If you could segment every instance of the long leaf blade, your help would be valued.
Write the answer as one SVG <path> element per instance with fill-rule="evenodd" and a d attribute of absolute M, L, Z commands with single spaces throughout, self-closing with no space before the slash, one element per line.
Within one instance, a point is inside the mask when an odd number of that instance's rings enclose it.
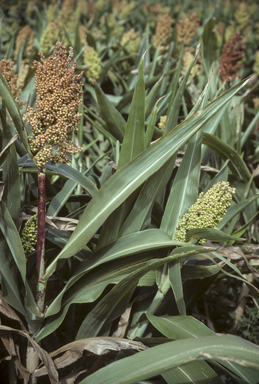
<path fill-rule="evenodd" d="M 118 169 L 136 156 L 144 150 L 144 144 L 145 110 L 145 95 L 144 72 L 144 56 L 141 60 L 139 67 L 139 72 L 136 85 L 134 92 L 127 123 L 124 139 L 122 145 L 118 166 Z"/>
<path fill-rule="evenodd" d="M 125 132 L 126 127 L 126 123 L 124 119 L 120 113 L 114 106 L 113 104 L 105 95 L 98 83 L 95 83 L 95 89 L 99 106 L 104 120 L 106 122 L 108 131 L 118 140 L 122 143 Z"/>
<path fill-rule="evenodd" d="M 259 368 L 259 347 L 233 335 L 214 335 L 204 337 L 181 340 L 171 342 L 154 347 L 116 362 L 105 367 L 83 380 L 81 384 L 101 384 L 105 381 L 106 384 L 114 384 L 119 382 L 122 384 L 130 384 L 153 377 L 166 371 L 169 369 L 177 367 L 198 359 L 216 359 L 220 361 L 231 361 L 246 367 L 255 369 L 258 376 Z"/>
<path fill-rule="evenodd" d="M 8 207 L 8 209 L 16 225 L 18 225 L 18 221 L 20 212 L 20 205 L 21 201 L 20 194 L 20 180 L 18 164 L 17 155 L 14 144 L 10 148 L 9 155 L 3 167 L 3 181 L 5 185 L 3 199 Z M 3 124 L 3 147 L 7 146 L 13 139 L 10 129 L 8 125 L 4 119 L 2 112 L 1 116 Z"/>
<path fill-rule="evenodd" d="M 6 106 L 18 133 L 24 145 L 24 146 L 32 158 L 32 156 L 31 151 L 28 142 L 27 138 L 27 134 L 24 126 L 23 123 L 20 112 L 17 105 L 14 100 L 9 88 L 2 74 L 0 72 L 0 94 L 1 96 L 5 101 Z"/>

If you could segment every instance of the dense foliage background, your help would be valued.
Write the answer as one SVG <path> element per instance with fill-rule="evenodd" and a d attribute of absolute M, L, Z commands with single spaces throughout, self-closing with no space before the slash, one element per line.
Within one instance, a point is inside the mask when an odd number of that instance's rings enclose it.
<path fill-rule="evenodd" d="M 121 0 L 3 1 L 0 5 L 0 142 L 0 320 L 0 369 L 2 382 L 9 383 L 190 383 L 259 383 L 259 276 L 258 187 L 259 153 L 258 140 L 259 104 L 258 85 L 259 63 L 259 7 L 256 1 L 135 1 Z"/>

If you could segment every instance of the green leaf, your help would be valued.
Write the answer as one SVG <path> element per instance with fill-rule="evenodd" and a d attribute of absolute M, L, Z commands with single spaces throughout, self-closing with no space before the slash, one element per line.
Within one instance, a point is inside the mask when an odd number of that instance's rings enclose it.
<path fill-rule="evenodd" d="M 148 79 L 152 79 L 154 76 L 155 71 L 158 60 L 160 50 L 161 46 L 159 45 L 156 49 L 156 51 L 154 53 L 151 67 L 148 73 Z M 146 49 L 148 48 L 147 46 Z"/>
<path fill-rule="evenodd" d="M 211 336 L 215 333 L 198 320 L 191 316 L 161 316 L 157 317 L 152 315 L 146 315 L 154 327 L 159 330 L 162 334 L 171 339 L 175 339 L 176 340 L 190 338 L 190 337 L 197 338 L 205 336 Z M 252 380 L 253 374 L 249 369 L 245 369 L 235 364 L 227 362 L 223 362 L 223 365 L 229 369 L 231 369 L 237 374 L 244 379 L 248 379 Z M 180 368 L 184 369 L 190 365 L 184 366 Z M 192 375 L 189 376 L 193 379 Z"/>
<path fill-rule="evenodd" d="M 240 177 L 246 182 L 250 182 L 251 175 L 245 163 L 240 156 L 235 150 L 222 140 L 217 137 L 207 133 L 203 133 L 203 144 L 208 146 L 217 153 L 218 153 L 221 158 L 225 160 L 230 160 L 229 164 L 230 170 Z"/>
<path fill-rule="evenodd" d="M 26 299 L 26 308 L 34 314 L 40 317 L 39 311 L 38 310 L 29 285 L 26 279 L 26 260 L 20 237 L 16 227 L 12 219 L 10 214 L 3 201 L 0 201 L 0 229 L 2 233 L 4 242 L 3 245 L 4 249 L 9 249 L 8 253 L 11 257 L 9 255 L 9 260 L 7 264 L 10 269 L 17 268 L 20 276 L 19 279 L 21 279 L 25 289 L 24 295 Z M 11 272 L 3 274 L 3 279 L 7 280 L 7 284 L 13 280 L 14 276 Z M 8 255 L 2 255 L 4 258 Z"/>
<path fill-rule="evenodd" d="M 199 265 L 184 265 L 181 270 L 182 280 L 193 279 L 199 279 L 216 275 L 220 270 L 218 266 L 216 265 L 205 266 Z"/>
<path fill-rule="evenodd" d="M 148 252 L 132 254 L 124 258 L 122 252 L 119 258 L 114 254 L 115 258 L 109 260 L 101 265 L 101 260 L 97 261 L 97 268 L 91 268 L 86 264 L 84 270 L 79 265 L 79 268 L 68 282 L 62 291 L 49 306 L 45 315 L 48 319 L 37 336 L 38 341 L 52 332 L 61 324 L 70 305 L 74 303 L 84 303 L 91 302 L 97 298 L 108 284 L 118 283 L 127 278 L 125 295 L 128 288 L 132 290 L 132 284 L 138 284 L 139 279 L 155 268 L 160 266 L 167 262 L 174 261 L 180 258 L 187 259 L 197 253 L 204 252 L 204 247 L 192 246 L 191 251 L 181 253 L 179 247 L 177 255 L 170 256 L 163 259 L 153 260 L 155 258 L 160 257 L 164 254 L 162 248 L 155 250 L 150 249 Z M 113 311 L 120 297 L 116 292 L 111 300 L 111 311 Z M 96 324 L 93 324 L 96 330 L 104 319 L 102 313 Z M 210 248 L 206 248 L 206 252 L 213 250 Z M 110 296 L 106 298 L 110 303 Z M 87 328 L 81 332 L 87 332 Z M 122 306 L 126 303 L 122 301 Z M 177 242 L 179 246 L 182 243 Z M 134 273 L 131 277 L 128 275 Z M 94 267 L 94 259 L 92 265 Z"/>
<path fill-rule="evenodd" d="M 147 230 L 134 233 L 120 238 L 110 243 L 93 253 L 91 257 L 81 263 L 78 267 L 75 272 L 77 276 L 92 268 L 109 261 L 123 257 L 149 251 L 154 250 L 171 247 L 175 245 L 179 245 L 179 242 L 174 241 L 164 232 L 159 229 L 147 229 Z"/>
<path fill-rule="evenodd" d="M 170 237 L 174 238 L 178 222 L 182 216 L 193 203 L 197 200 L 198 194 L 199 179 L 201 158 L 201 150 L 202 130 L 199 130 L 190 140 L 179 168 L 169 195 L 162 219 L 160 228 L 170 235 Z M 181 275 L 181 262 L 175 262 L 170 265 L 168 273 L 170 282 L 175 298 L 176 304 L 181 315 L 186 315 L 186 308 L 183 295 L 183 289 Z"/>
<path fill-rule="evenodd" d="M 174 238 L 178 223 L 180 219 L 187 211 L 190 206 L 197 200 L 201 159 L 201 147 L 202 131 L 195 134 L 190 140 L 187 148 L 173 183 L 165 209 L 161 223 L 161 228 L 173 238 Z"/>
<path fill-rule="evenodd" d="M 223 229 L 226 224 L 230 221 L 237 215 L 245 211 L 243 210 L 256 200 L 258 199 L 259 195 L 258 193 L 251 198 L 246 200 L 244 200 L 228 208 L 227 213 L 223 218 L 221 222 L 218 225 L 218 229 Z"/>
<path fill-rule="evenodd" d="M 134 271 L 116 285 L 95 307 L 86 317 L 83 322 L 77 335 L 77 338 L 83 338 L 88 337 L 91 335 L 97 335 L 103 325 L 107 328 L 107 324 L 122 314 L 125 310 L 140 278 L 150 271 L 168 262 L 177 260 L 183 258 L 187 258 L 195 254 L 200 252 L 200 248 L 187 252 L 181 252 L 180 248 L 178 253 L 159 260 L 152 259 L 144 264 L 147 265 L 139 265 L 139 269 L 136 265 L 136 270 Z"/>
<path fill-rule="evenodd" d="M 47 164 L 46 168 L 51 171 L 57 174 L 65 177 L 73 181 L 77 184 L 79 184 L 88 192 L 90 196 L 94 196 L 98 190 L 97 188 L 90 179 L 85 176 L 80 172 L 76 169 L 66 164 L 53 165 Z M 30 167 L 34 167 L 35 169 L 35 165 L 33 161 L 29 160 L 24 163 L 24 160 L 19 162 L 19 166 L 23 165 L 24 168 Z"/>
<path fill-rule="evenodd" d="M 162 376 L 169 384 L 198 384 L 202 382 L 207 382 L 211 384 L 222 384 L 222 382 L 218 376 L 212 368 L 204 361 L 195 361 L 185 365 L 178 368 L 171 369 L 163 373 Z"/>
<path fill-rule="evenodd" d="M 107 129 L 115 138 L 121 142 L 123 141 L 124 136 L 126 127 L 126 123 L 124 119 L 120 113 L 114 106 L 113 104 L 106 96 L 99 85 L 95 81 L 95 89 L 98 102 L 102 116 L 107 125 Z"/>
<path fill-rule="evenodd" d="M 252 368 L 256 370 L 255 375 L 258 375 L 259 367 L 259 347 L 240 338 L 232 335 L 208 336 L 174 341 L 151 348 L 111 364 L 99 370 L 82 381 L 81 384 L 102 384 L 105 380 L 105 384 L 114 384 L 118 382 L 122 384 L 130 384 L 153 377 L 166 371 L 169 369 L 181 366 L 198 359 L 210 360 L 215 358 L 219 361 L 228 361 L 233 362 L 248 368 Z"/>
<path fill-rule="evenodd" d="M 103 185 L 88 205 L 80 219 L 76 228 L 68 242 L 64 248 L 49 266 L 46 271 L 45 280 L 54 272 L 58 260 L 62 258 L 67 258 L 78 252 L 94 235 L 112 212 L 119 206 L 144 182 L 154 173 L 160 169 L 177 151 L 187 141 L 237 92 L 249 81 L 245 80 L 240 83 L 226 92 L 207 106 L 157 141 L 138 156 L 133 159 L 127 164 L 119 170 Z"/>
<path fill-rule="evenodd" d="M 110 279 L 106 277 L 103 281 L 99 283 L 95 282 L 90 282 L 85 290 L 85 281 L 81 282 L 81 280 L 76 286 L 77 290 L 77 294 L 72 295 L 70 292 L 66 295 L 64 299 L 64 303 L 60 312 L 46 319 L 43 325 L 37 334 L 35 340 L 38 342 L 55 331 L 60 325 L 63 321 L 65 317 L 70 306 L 74 303 L 91 303 L 95 301 L 102 293 L 107 286 L 114 283 L 114 276 Z M 118 277 L 117 281 L 121 280 Z"/>
<path fill-rule="evenodd" d="M 119 169 L 125 164 L 131 160 L 140 153 L 144 150 L 144 140 L 145 118 L 145 95 L 144 72 L 144 56 L 141 60 L 139 67 L 139 71 L 137 81 L 135 88 L 128 118 L 126 128 L 119 159 L 118 168 Z"/>
<path fill-rule="evenodd" d="M 224 165 L 223 165 L 221 169 L 215 176 L 206 186 L 203 191 L 204 195 L 211 187 L 212 189 L 213 185 L 221 181 L 227 181 L 228 179 L 228 168 L 227 168 L 229 160 L 227 160 Z"/>
<path fill-rule="evenodd" d="M 84 116 L 92 125 L 94 127 L 107 139 L 111 141 L 115 146 L 116 143 L 116 138 L 101 125 L 96 123 L 95 120 L 91 119 L 87 114 L 83 114 Z"/>
<path fill-rule="evenodd" d="M 145 95 L 144 72 L 144 56 L 141 60 L 139 67 L 139 71 L 135 88 L 129 114 L 124 137 L 120 153 L 117 170 L 121 168 L 121 166 L 125 164 L 144 150 L 144 140 L 145 118 L 144 114 L 145 104 Z M 117 238 L 122 224 L 132 207 L 132 205 L 135 199 L 135 194 L 129 197 L 117 210 L 115 210 L 103 226 L 98 244 L 98 248 Z"/>
<path fill-rule="evenodd" d="M 107 60 L 107 62 L 105 62 L 99 79 L 99 83 L 102 84 L 103 80 L 107 74 L 108 70 L 113 66 L 118 58 L 120 58 L 121 51 L 124 49 L 122 45 L 116 52 L 111 55 L 110 59 Z"/>
<path fill-rule="evenodd" d="M 225 160 L 229 159 L 229 167 L 234 174 L 237 175 L 240 180 L 242 180 L 243 188 L 241 188 L 241 183 L 239 183 L 239 187 L 236 194 L 236 199 L 241 201 L 246 198 L 246 196 L 253 198 L 256 192 L 252 176 L 244 161 L 241 157 L 235 150 L 222 140 L 212 135 L 204 133 L 203 138 L 203 143 L 209 146 L 213 150 L 222 158 Z M 249 221 L 254 214 L 255 210 L 257 210 L 257 205 L 255 201 L 252 205 L 249 204 L 246 209 L 242 213 L 244 218 L 246 222 Z M 229 220 L 228 218 L 224 217 L 221 224 L 218 228 L 222 228 L 223 223 L 225 223 L 225 220 Z M 230 231 L 233 229 L 230 225 L 229 229 Z M 239 191 L 242 191 L 240 196 Z M 235 225 L 235 222 L 232 223 Z"/>
<path fill-rule="evenodd" d="M 165 131 L 163 132 L 167 133 L 177 125 L 178 117 L 183 95 L 185 88 L 187 82 L 192 68 L 195 63 L 196 62 L 199 50 L 199 47 L 197 48 L 195 56 L 190 65 L 185 75 L 175 96 L 173 91 L 171 97 L 169 104 L 167 112 L 167 118 L 166 122 Z M 178 76 L 176 76 L 174 84 L 174 90 L 178 82 L 178 78 L 180 74 L 179 72 L 181 67 L 182 62 L 183 48 L 182 50 L 180 60 L 180 61 L 178 65 Z"/>
<path fill-rule="evenodd" d="M 153 250 L 157 251 L 159 249 L 168 248 L 176 244 L 179 245 L 179 242 L 172 241 L 168 236 L 168 235 L 157 229 L 155 229 L 138 232 L 121 238 L 109 244 L 93 253 L 87 260 L 81 262 L 67 283 L 64 289 L 55 300 L 61 300 L 63 294 L 67 290 L 78 280 L 83 276 L 98 266 L 105 263 L 121 259 L 131 255 L 135 255 L 139 254 L 139 262 L 142 261 L 141 253 L 151 252 Z M 46 315 L 53 314 L 51 306 L 49 306 Z M 58 311 L 60 307 L 56 307 L 54 311 Z M 143 255 L 145 259 L 147 256 Z"/>
<path fill-rule="evenodd" d="M 13 262 L 13 258 L 7 243 L 4 237 L 2 232 L 0 232 L 0 258 L 1 266 L 0 275 L 1 287 L 3 294 L 3 296 L 7 303 L 14 308 L 24 316 L 27 317 L 27 312 L 24 306 L 24 301 L 22 289 L 22 284 L 20 284 L 21 280 L 21 276 L 16 264 Z"/>
<path fill-rule="evenodd" d="M 155 105 L 151 113 L 151 115 L 148 124 L 144 139 L 144 147 L 146 148 L 150 145 L 153 135 L 155 128 L 155 126 L 157 118 L 157 106 Z"/>
<path fill-rule="evenodd" d="M 257 211 L 248 222 L 241 227 L 237 229 L 237 230 L 232 233 L 233 236 L 240 237 L 243 235 L 248 228 L 252 222 L 256 217 L 259 213 L 259 211 Z"/>
<path fill-rule="evenodd" d="M 218 45 L 215 30 L 214 32 L 215 23 L 216 25 L 216 20 L 212 18 L 207 22 L 207 23 L 204 28 L 204 31 L 202 36 L 203 44 L 203 51 L 204 59 L 207 67 L 207 71 L 211 66 L 212 62 L 217 60 L 218 58 Z"/>
<path fill-rule="evenodd" d="M 8 208 L 10 214 L 16 225 L 18 226 L 18 222 L 20 214 L 21 202 L 21 197 L 20 190 L 21 188 L 20 183 L 20 179 L 19 170 L 16 151 L 15 146 L 11 146 L 10 149 L 9 155 L 3 167 L 3 176 L 2 180 L 5 185 L 4 193 L 2 198 Z M 3 129 L 3 147 L 7 147 L 10 143 L 14 141 L 9 127 L 4 119 L 3 113 L 1 112 L 2 125 Z"/>
<path fill-rule="evenodd" d="M 10 152 L 10 148 L 13 143 L 14 143 L 18 136 L 18 134 L 14 135 L 10 140 L 5 146 L 0 153 L 0 167 L 4 164 L 7 158 L 7 157 Z"/>
<path fill-rule="evenodd" d="M 15 33 L 17 32 L 13 33 L 9 42 L 8 45 L 5 55 L 4 59 L 5 58 L 7 60 L 12 58 L 13 56 L 14 49 L 15 43 L 17 37 L 17 33 Z M 2 22 L 1 24 L 1 29 L 2 27 Z"/>
<path fill-rule="evenodd" d="M 54 244 L 61 249 L 62 249 L 68 240 L 70 236 L 69 232 L 61 230 L 49 228 L 46 234 L 46 238 L 52 243 Z M 78 260 L 82 261 L 84 260 L 92 254 L 92 252 L 89 248 L 85 246 L 82 250 L 78 252 L 75 256 Z"/>
<path fill-rule="evenodd" d="M 180 315 L 186 315 L 186 307 L 184 299 L 183 290 L 183 286 L 181 274 L 181 262 L 179 261 L 174 262 L 176 263 L 171 263 L 169 266 L 169 272 L 168 270 L 169 279 L 174 295 L 177 307 Z"/>
<path fill-rule="evenodd" d="M 193 239 L 198 239 L 205 238 L 205 239 L 219 242 L 231 240 L 245 241 L 247 239 L 244 239 L 237 237 L 229 235 L 226 233 L 216 228 L 215 229 L 209 228 L 197 228 L 187 231 L 186 236 L 186 241 L 189 241 Z"/>
<path fill-rule="evenodd" d="M 159 96 L 160 97 L 164 96 L 165 93 L 168 86 L 169 78 L 170 80 L 169 72 L 173 71 L 174 72 L 176 70 L 175 76 L 173 78 L 173 86 L 172 88 L 170 83 L 169 88 L 169 89 L 173 88 L 172 93 L 170 94 L 174 95 L 174 90 L 176 90 L 178 82 L 181 64 L 181 57 L 180 57 L 177 69 L 169 70 L 172 65 L 172 61 L 171 59 L 173 51 L 174 46 L 174 42 L 171 42 L 168 50 L 167 55 L 164 61 L 163 70 L 163 77 L 160 89 Z M 159 54 L 160 49 L 161 45 L 156 49 L 156 54 L 160 55 Z M 157 58 L 155 56 L 153 60 Z"/>
<path fill-rule="evenodd" d="M 224 115 L 228 106 L 228 104 L 224 105 L 217 115 L 214 116 L 209 123 L 204 128 L 204 132 L 210 134 L 214 135 L 220 123 L 221 121 L 222 123 L 222 118 Z M 207 148 L 204 145 L 202 153 L 203 156 L 203 154 Z"/>
<path fill-rule="evenodd" d="M 175 161 L 175 156 L 173 156 L 159 171 L 154 174 L 146 181 L 141 189 L 134 205 L 127 218 L 123 224 L 121 229 L 119 233 L 120 236 L 135 232 L 141 230 L 147 216 L 154 203 L 155 200 L 164 189 L 172 173 Z"/>
<path fill-rule="evenodd" d="M 247 128 L 246 129 L 241 138 L 241 147 L 243 147 L 247 140 L 249 136 L 254 130 L 255 127 L 258 122 L 259 118 L 259 111 L 257 111 L 256 115 L 254 117 Z"/>
<path fill-rule="evenodd" d="M 69 197 L 70 197 L 77 185 L 77 183 L 70 179 L 68 180 L 67 180 L 60 192 L 55 195 L 48 207 L 47 214 L 49 216 L 57 216 L 57 215 L 61 209 L 66 203 Z"/>
<path fill-rule="evenodd" d="M 145 103 L 145 117 L 148 117 L 153 109 L 157 99 L 157 97 L 162 80 L 163 77 L 162 76 L 152 88 L 146 98 Z"/>
<path fill-rule="evenodd" d="M 218 263 L 218 266 L 222 272 L 228 276 L 232 277 L 243 282 L 247 285 L 249 289 L 252 293 L 257 304 L 259 303 L 259 291 L 256 286 L 255 286 L 245 279 L 242 274 L 236 266 L 236 265 L 231 262 L 225 257 L 220 254 L 220 252 L 213 252 L 214 258 L 210 256 L 207 252 L 206 257 L 208 258 L 214 263 L 216 264 L 215 259 L 215 257 L 218 258 L 230 267 L 231 270 L 235 271 L 235 275 L 230 273 L 226 271 L 228 270 L 221 268 Z"/>
<path fill-rule="evenodd" d="M 20 272 L 24 284 L 26 280 L 26 260 L 24 252 L 19 234 L 9 212 L 4 202 L 0 200 L 0 227 L 10 249 L 14 260 L 17 267 Z"/>
<path fill-rule="evenodd" d="M 0 71 L 0 94 L 1 96 L 4 100 L 9 113 L 18 133 L 20 137 L 25 148 L 30 155 L 32 158 L 32 156 L 28 142 L 27 137 L 27 135 L 18 106 L 14 100 L 10 90 L 3 76 Z"/>
<path fill-rule="evenodd" d="M 125 261 L 119 259 L 114 263 L 106 264 L 99 268 L 84 276 L 73 285 L 73 287 L 60 295 L 51 304 L 46 315 L 46 321 L 38 334 L 36 340 L 38 341 L 45 337 L 57 329 L 62 322 L 70 306 L 74 303 L 90 303 L 96 300 L 102 293 L 105 288 L 110 284 L 118 283 L 120 281 L 136 268 L 136 264 L 139 264 L 137 257 L 132 256 L 129 261 L 128 259 L 127 268 Z M 122 274 L 122 267 L 124 272 Z"/>
<path fill-rule="evenodd" d="M 48 169 L 56 173 L 64 176 L 78 183 L 88 192 L 90 196 L 94 196 L 98 190 L 97 188 L 90 179 L 85 176 L 80 172 L 70 166 L 66 164 L 59 164 L 58 166 L 50 165 L 47 166 L 47 170 Z"/>
<path fill-rule="evenodd" d="M 144 57 L 141 61 L 139 68 L 139 72 L 131 106 L 131 110 L 128 119 L 124 138 L 121 150 L 117 169 L 126 162 L 127 162 L 140 153 L 144 148 L 144 111 L 143 111 L 145 100 L 144 71 Z M 116 210 L 115 210 L 103 226 L 98 244 L 98 248 L 117 238 L 122 224 L 131 208 L 135 198 L 135 196 L 131 196 Z"/>
<path fill-rule="evenodd" d="M 166 316 L 168 315 L 158 317 L 153 315 L 147 315 L 148 318 L 152 325 L 165 336 L 170 339 L 178 340 L 182 339 L 191 338 L 197 338 L 199 337 L 215 335 L 215 333 L 198 320 L 191 316 Z"/>
<path fill-rule="evenodd" d="M 228 144 L 232 147 L 234 148 L 235 144 L 236 134 L 236 123 L 238 126 L 238 124 L 237 120 L 235 124 L 233 124 L 233 120 L 231 118 L 231 113 L 232 103 L 228 103 L 221 118 L 220 125 L 220 129 L 218 130 L 218 134 L 223 142 L 227 143 Z M 237 110 L 237 106 L 235 106 L 236 114 L 237 115 L 241 116 L 242 112 Z M 215 131 L 206 131 L 207 133 L 214 134 Z M 240 101 L 240 105 L 239 107 L 243 108 L 243 106 Z"/>

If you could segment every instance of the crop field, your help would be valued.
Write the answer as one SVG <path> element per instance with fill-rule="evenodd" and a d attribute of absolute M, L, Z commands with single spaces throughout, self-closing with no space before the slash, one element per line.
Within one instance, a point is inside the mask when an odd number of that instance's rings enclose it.
<path fill-rule="evenodd" d="M 259 384 L 259 29 L 259 5 L 257 1 L 217 0 L 213 1 L 135 0 L 79 0 L 13 1 L 1 0 L 0 5 L 0 383 L 7 384 L 210 384 Z"/>

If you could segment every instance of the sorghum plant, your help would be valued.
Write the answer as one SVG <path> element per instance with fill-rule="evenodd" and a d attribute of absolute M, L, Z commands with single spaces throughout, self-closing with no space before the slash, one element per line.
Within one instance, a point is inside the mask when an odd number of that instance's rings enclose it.
<path fill-rule="evenodd" d="M 34 156 L 34 161 L 38 169 L 38 225 L 37 248 L 37 266 L 38 282 L 36 296 L 36 301 L 41 313 L 44 308 L 45 287 L 41 280 L 45 270 L 45 177 L 44 168 L 49 160 L 52 163 L 67 163 L 71 161 L 66 154 L 74 154 L 80 151 L 80 147 L 76 148 L 73 143 L 67 136 L 68 132 L 76 130 L 81 116 L 78 112 L 78 108 L 81 103 L 81 80 L 83 73 L 79 75 L 75 75 L 75 62 L 73 59 L 73 51 L 71 47 L 68 58 L 66 48 L 59 42 L 57 42 L 52 56 L 46 60 L 40 51 L 41 62 L 33 62 L 36 68 L 35 81 L 38 99 L 36 102 L 36 112 L 32 107 L 28 106 L 27 111 L 27 119 L 30 124 L 33 134 L 28 138 L 31 149 Z"/>
<path fill-rule="evenodd" d="M 42 57 L 36 68 L 37 105 L 31 97 L 27 116 L 33 130 L 27 134 L 15 102 L 0 74 L 0 93 L 11 119 L 9 137 L 4 113 L 0 113 L 3 126 L 0 136 L 6 162 L 0 190 L 5 183 L 5 194 L 0 202 L 0 279 L 3 301 L 0 291 L 0 335 L 7 352 L 0 362 L 13 362 L 26 383 L 47 382 L 43 376 L 49 375 L 51 383 L 76 382 L 91 384 L 139 381 L 184 383 L 187 376 L 191 381 L 220 382 L 218 370 L 225 370 L 235 382 L 258 383 L 259 347 L 233 336 L 219 335 L 208 310 L 200 310 L 197 302 L 212 284 L 229 275 L 248 285 L 258 305 L 258 292 L 244 275 L 249 271 L 244 259 L 258 269 L 258 255 L 253 251 L 243 258 L 242 249 L 252 249 L 258 239 L 257 205 L 258 193 L 257 173 L 258 153 L 248 150 L 253 157 L 252 165 L 243 144 L 249 135 L 255 141 L 255 125 L 250 124 L 251 115 L 258 115 L 251 101 L 257 96 L 247 79 L 222 93 L 223 86 L 215 69 L 218 64 L 218 52 L 225 42 L 224 33 L 232 24 L 229 19 L 230 11 L 235 14 L 236 2 L 221 1 L 201 7 L 195 2 L 174 2 L 166 0 L 159 4 L 122 0 L 74 1 L 35 2 L 34 12 L 36 21 L 27 19 L 36 34 L 35 42 L 46 57 L 58 39 L 67 47 L 72 45 L 88 80 L 84 96 L 85 120 L 80 119 L 78 138 L 79 145 L 84 145 L 85 153 L 75 157 L 71 167 L 65 163 L 51 168 L 46 162 L 68 162 L 67 131 L 76 128 L 81 79 L 74 77 L 72 60 L 59 43 L 50 59 Z M 22 206 L 35 202 L 33 175 L 35 169 L 27 154 L 33 158 L 39 170 L 39 203 L 40 223 L 44 224 L 44 176 L 52 187 L 46 190 L 48 201 L 47 220 L 50 228 L 46 234 L 46 270 L 44 264 L 44 225 L 38 230 L 38 284 L 34 298 L 35 260 L 27 255 L 36 250 L 37 217 L 30 219 L 21 235 L 19 222 L 20 200 L 14 210 L 6 191 L 18 198 L 22 194 Z M 218 225 L 220 210 L 216 211 L 221 191 L 231 194 L 236 187 L 235 199 Z M 15 47 L 15 37 L 2 39 L 5 26 L 3 21 L 1 32 L 2 57 L 12 58 Z M 186 234 L 182 242 L 175 238 L 183 215 L 188 223 L 195 221 L 194 229 L 183 228 Z M 160 19 L 161 37 L 165 37 L 163 50 L 150 48 Z M 242 39 L 251 67 L 243 59 L 244 71 L 252 70 L 255 51 Z M 27 100 L 34 88 L 30 78 L 35 72 L 30 70 L 20 99 Z M 23 317 L 15 326 L 26 330 L 11 328 L 15 317 L 3 299 Z M 193 55 L 197 39 L 203 42 L 202 60 Z M 28 331 L 32 333 L 26 356 L 19 337 L 28 337 Z M 41 365 L 32 357 L 31 345 L 41 357 L 47 357 Z M 46 39 L 45 31 L 51 23 L 56 39 Z M 221 23 L 219 43 L 213 32 L 220 19 Z M 93 88 L 89 81 L 94 73 L 100 78 Z M 96 56 L 103 69 L 93 73 Z M 16 188 L 13 182 L 21 172 L 24 176 Z M 241 237 L 249 239 L 245 247 L 240 248 Z M 20 137 L 12 144 L 15 127 Z M 221 180 L 231 182 L 232 192 L 225 183 L 218 185 Z M 117 164 L 116 172 L 112 171 L 109 160 Z M 200 244 L 204 238 L 218 243 Z M 128 356 L 134 344 L 136 355 Z M 44 170 L 55 169 L 55 177 Z M 245 37 L 246 27 L 237 30 Z M 131 340 L 142 337 L 143 344 Z M 250 13 L 251 27 L 256 18 Z M 191 210 L 194 220 L 186 219 Z M 205 194 L 198 200 L 198 191 Z M 214 195 L 213 206 L 208 202 Z M 44 304 L 44 290 L 48 283 Z M 16 169 L 12 164 L 18 158 Z M 157 337 L 158 333 L 169 339 Z"/>

